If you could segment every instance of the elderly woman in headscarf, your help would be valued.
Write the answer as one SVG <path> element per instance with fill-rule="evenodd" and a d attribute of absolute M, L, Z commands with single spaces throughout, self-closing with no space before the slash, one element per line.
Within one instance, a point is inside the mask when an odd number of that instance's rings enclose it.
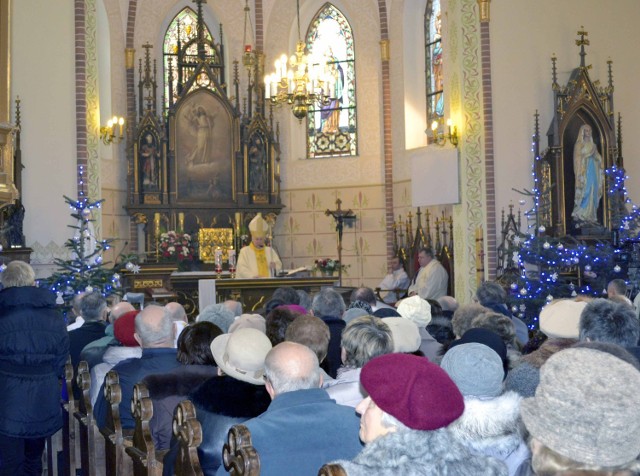
<path fill-rule="evenodd" d="M 365 365 L 361 373 L 361 383 L 369 395 L 355 409 L 361 416 L 360 439 L 367 445 L 353 461 L 338 461 L 348 476 L 392 475 L 415 476 L 428 474 L 483 475 L 507 475 L 507 470 L 503 463 L 490 457 L 471 454 L 467 449 L 452 438 L 447 427 L 461 416 L 464 410 L 464 400 L 457 387 L 444 370 L 423 357 L 394 353 L 377 357 Z"/>

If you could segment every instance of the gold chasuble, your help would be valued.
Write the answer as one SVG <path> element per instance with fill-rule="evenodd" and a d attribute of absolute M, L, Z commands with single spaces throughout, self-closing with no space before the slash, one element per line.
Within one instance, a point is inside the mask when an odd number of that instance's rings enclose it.
<path fill-rule="evenodd" d="M 250 246 L 255 253 L 258 271 L 258 275 L 261 277 L 270 277 L 271 275 L 269 268 L 265 251 L 265 247 L 260 249 L 256 247 L 251 242 Z"/>

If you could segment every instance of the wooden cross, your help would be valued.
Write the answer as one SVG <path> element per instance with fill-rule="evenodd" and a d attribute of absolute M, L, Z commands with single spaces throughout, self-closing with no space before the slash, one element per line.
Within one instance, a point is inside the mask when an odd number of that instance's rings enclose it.
<path fill-rule="evenodd" d="M 345 211 L 341 209 L 341 205 L 342 201 L 338 198 L 336 200 L 336 210 L 331 210 L 327 209 L 325 212 L 325 216 L 332 216 L 336 222 L 336 230 L 338 233 L 338 244 L 337 248 L 338 252 L 338 260 L 340 264 L 339 269 L 339 285 L 342 285 L 341 279 L 342 275 L 342 244 L 344 223 L 345 219 L 355 219 L 356 217 L 355 213 L 350 209 Z"/>

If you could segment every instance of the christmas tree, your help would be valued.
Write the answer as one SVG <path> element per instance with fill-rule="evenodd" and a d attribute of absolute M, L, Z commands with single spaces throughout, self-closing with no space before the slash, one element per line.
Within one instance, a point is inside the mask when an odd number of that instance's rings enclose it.
<path fill-rule="evenodd" d="M 103 260 L 103 252 L 109 249 L 112 239 L 96 240 L 92 216 L 93 210 L 100 209 L 104 200 L 92 201 L 86 197 L 75 200 L 64 195 L 65 202 L 70 206 L 75 223 L 67 226 L 74 230 L 72 237 L 65 242 L 65 246 L 72 253 L 69 259 L 56 258 L 54 262 L 58 268 L 50 277 L 41 281 L 41 285 L 47 286 L 58 295 L 57 303 L 62 305 L 65 313 L 71 308 L 71 301 L 75 295 L 85 292 L 99 292 L 106 297 L 115 294 L 122 294 L 120 276 L 117 271 L 118 266 L 114 264 L 111 268 Z"/>
<path fill-rule="evenodd" d="M 611 221 L 614 239 L 605 241 L 592 240 L 588 243 L 581 241 L 570 235 L 556 237 L 548 234 L 544 222 L 551 216 L 550 211 L 551 204 L 545 199 L 549 194 L 540 189 L 540 181 L 536 173 L 541 157 L 538 148 L 537 117 L 536 113 L 536 134 L 533 139 L 534 166 L 532 174 L 534 186 L 532 190 L 515 190 L 532 201 L 532 207 L 524 213 L 528 223 L 526 232 L 520 231 L 520 214 L 516 222 L 512 207 L 507 220 L 503 218 L 502 243 L 498 251 L 499 259 L 498 278 L 509 292 L 508 303 L 512 313 L 522 319 L 533 330 L 537 329 L 540 309 L 553 299 L 570 298 L 580 295 L 600 297 L 605 293 L 608 282 L 615 278 L 625 278 L 625 270 L 620 265 L 621 241 L 631 239 L 640 217 L 637 207 L 633 206 L 632 212 L 628 213 L 626 207 L 630 202 L 624 184 L 626 177 L 623 170 L 614 165 L 605 171 L 607 177 Z M 519 203 L 524 206 L 527 201 L 523 198 Z"/>

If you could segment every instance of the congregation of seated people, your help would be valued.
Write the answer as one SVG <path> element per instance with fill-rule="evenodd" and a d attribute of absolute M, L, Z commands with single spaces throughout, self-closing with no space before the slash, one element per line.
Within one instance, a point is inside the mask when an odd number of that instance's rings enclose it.
<path fill-rule="evenodd" d="M 243 312 L 241 303 L 232 301 L 206 306 L 191 323 L 180 303 L 147 304 L 140 310 L 125 302 L 110 303 L 98 293 L 87 292 L 77 296 L 66 320 L 56 309 L 55 295 L 36 286 L 33 270 L 25 263 L 11 262 L 0 277 L 0 387 L 4 410 L 0 417 L 0 474 L 42 474 L 45 441 L 62 427 L 60 398 L 66 360 L 76 373 L 87 367 L 90 377 L 89 406 L 98 429 L 113 424 L 109 375 L 117 374 L 121 401 L 115 408 L 122 430 L 130 434 L 142 428 L 134 401 L 140 388 L 145 388 L 154 408 L 148 423 L 149 443 L 156 450 L 164 475 L 181 474 L 185 455 L 178 422 L 185 401 L 190 401 L 201 432 L 197 445 L 197 475 L 239 474 L 228 458 L 230 429 L 247 429 L 259 469 L 250 474 L 272 475 L 550 475 L 640 475 L 640 320 L 631 300 L 620 298 L 622 283 L 612 282 L 609 299 L 572 298 L 552 301 L 541 310 L 535 333 L 507 308 L 505 291 L 495 282 L 479 285 L 475 302 L 459 303 L 450 296 L 426 300 L 416 294 L 396 303 L 380 302 L 371 288 L 356 288 L 347 300 L 334 288 L 324 288 L 312 296 L 285 286 L 264 299 L 264 308 L 254 313 Z M 84 389 L 78 383 L 64 399 L 83 398 Z"/>

